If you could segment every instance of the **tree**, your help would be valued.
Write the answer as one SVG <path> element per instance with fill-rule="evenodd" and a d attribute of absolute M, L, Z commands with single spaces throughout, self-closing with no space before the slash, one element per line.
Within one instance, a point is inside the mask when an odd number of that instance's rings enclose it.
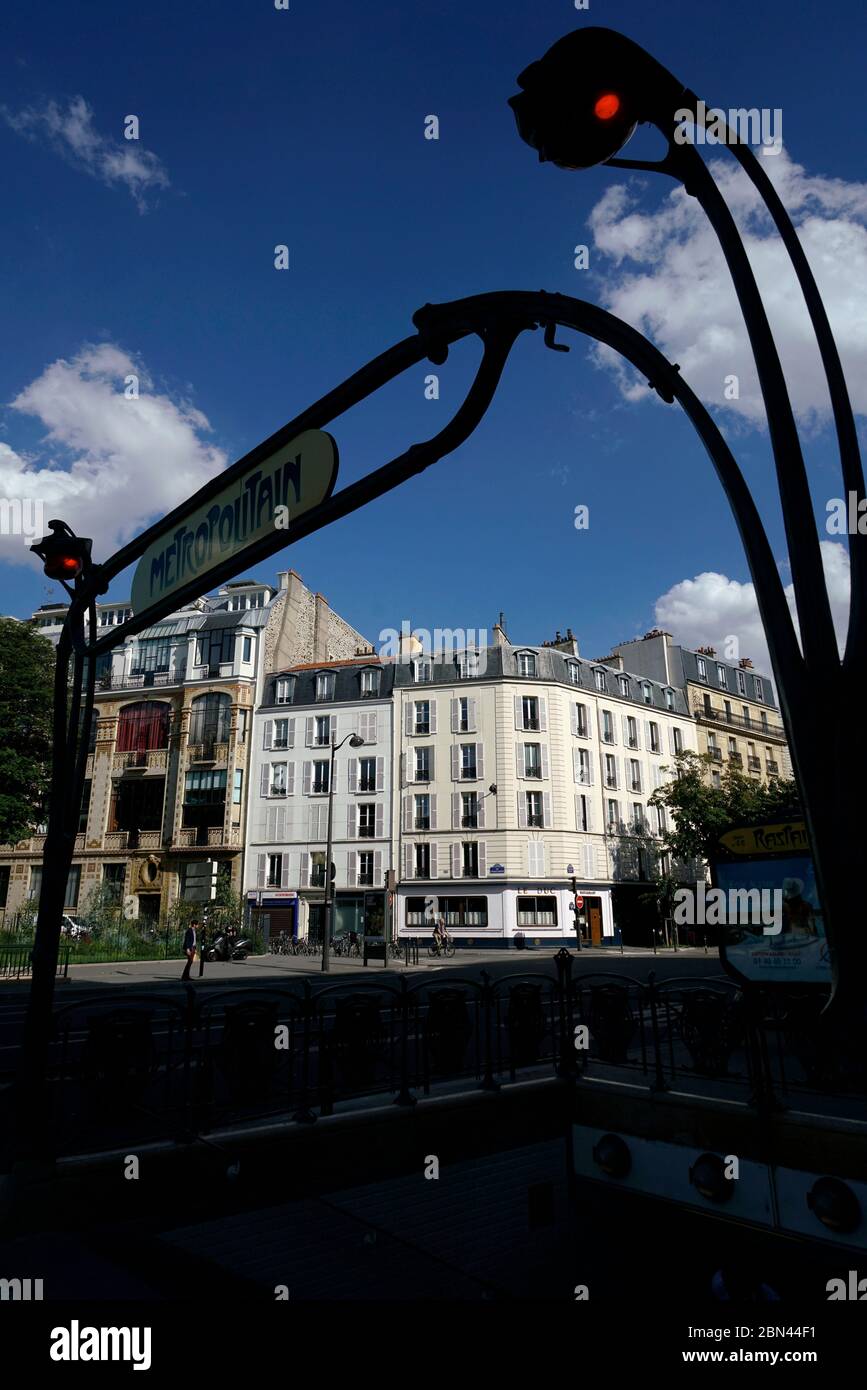
<path fill-rule="evenodd" d="M 30 622 L 20 622 L 11 618 L 0 618 L 0 728 L 2 732 L 0 751 L 0 843 L 14 844 L 28 837 L 43 820 L 50 775 L 53 693 L 55 658 L 53 645 L 38 633 Z"/>
<path fill-rule="evenodd" d="M 674 778 L 652 793 L 649 804 L 666 808 L 668 829 L 664 838 L 664 849 L 676 860 L 710 859 L 722 833 L 736 825 L 788 819 L 802 814 L 797 786 L 792 779 L 774 779 L 766 785 L 749 778 L 729 762 L 721 776 L 719 788 L 705 782 L 706 768 L 717 765 L 709 755 L 684 752 L 675 756 Z"/>

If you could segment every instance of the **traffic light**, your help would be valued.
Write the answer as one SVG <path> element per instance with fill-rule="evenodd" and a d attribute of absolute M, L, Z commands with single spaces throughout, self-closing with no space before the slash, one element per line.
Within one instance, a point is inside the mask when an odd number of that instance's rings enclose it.
<path fill-rule="evenodd" d="M 31 545 L 30 549 L 42 559 L 46 576 L 61 581 L 73 581 L 82 573 L 89 561 L 92 543 L 90 539 L 77 537 L 63 521 L 52 520 L 48 523 L 52 534 Z"/>
<path fill-rule="evenodd" d="M 552 46 L 542 59 L 529 65 L 517 78 L 522 92 L 509 99 L 521 138 L 538 151 L 540 160 L 568 169 L 585 169 L 612 159 L 624 147 L 640 121 L 661 121 L 684 88 L 641 47 L 615 31 L 593 26 L 571 32 Z"/>

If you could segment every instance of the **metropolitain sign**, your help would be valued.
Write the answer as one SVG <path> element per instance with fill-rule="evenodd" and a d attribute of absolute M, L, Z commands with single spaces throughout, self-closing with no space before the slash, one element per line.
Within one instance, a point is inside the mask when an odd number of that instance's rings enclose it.
<path fill-rule="evenodd" d="M 244 555 L 253 544 L 321 504 L 330 494 L 337 476 L 338 452 L 334 439 L 324 431 L 308 430 L 295 437 L 192 511 L 189 515 L 155 540 L 139 561 L 132 584 L 131 606 L 137 614 L 194 580 L 201 579 L 203 593 L 208 587 L 208 572 L 232 557 L 237 557 L 239 570 L 244 567 Z"/>

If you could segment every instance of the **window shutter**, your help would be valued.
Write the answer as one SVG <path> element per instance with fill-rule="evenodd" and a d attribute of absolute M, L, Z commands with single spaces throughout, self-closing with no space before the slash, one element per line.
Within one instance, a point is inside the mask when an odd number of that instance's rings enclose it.
<path fill-rule="evenodd" d="M 453 733 L 458 732 L 459 718 L 459 700 L 453 697 L 450 702 L 450 729 Z"/>
<path fill-rule="evenodd" d="M 571 731 L 574 737 L 578 735 L 578 706 L 576 702 L 571 702 L 570 707 Z"/>
<path fill-rule="evenodd" d="M 595 857 L 593 845 L 585 844 L 582 848 L 583 872 L 584 876 L 590 878 L 595 876 L 594 870 L 595 866 L 594 861 Z"/>
<path fill-rule="evenodd" d="M 305 723 L 305 741 L 307 746 L 312 746 L 314 738 L 314 724 L 315 722 L 313 717 L 307 717 Z"/>
<path fill-rule="evenodd" d="M 402 823 L 402 828 L 404 832 L 408 832 L 412 831 L 413 825 L 413 796 L 404 796 L 402 804 L 403 808 Z"/>
<path fill-rule="evenodd" d="M 487 878 L 487 849 L 486 842 L 483 840 L 478 842 L 478 872 L 480 880 Z"/>
<path fill-rule="evenodd" d="M 276 807 L 267 807 L 265 815 L 265 839 L 270 842 L 276 840 Z"/>
<path fill-rule="evenodd" d="M 476 775 L 478 779 L 484 779 L 484 746 L 481 742 L 476 744 Z"/>
<path fill-rule="evenodd" d="M 545 828 L 551 828 L 552 824 L 552 809 L 551 794 L 548 792 L 543 792 L 543 824 Z"/>
<path fill-rule="evenodd" d="M 403 847 L 403 876 L 404 880 L 410 880 L 413 876 L 413 846 L 406 842 Z"/>
<path fill-rule="evenodd" d="M 358 760 L 354 757 L 349 760 L 347 767 L 347 790 L 352 793 L 357 791 L 358 781 Z"/>
<path fill-rule="evenodd" d="M 376 711 L 371 711 L 368 715 L 368 741 L 374 744 L 378 742 L 378 715 Z"/>
<path fill-rule="evenodd" d="M 431 794 L 429 803 L 430 807 L 430 826 L 431 830 L 437 830 L 437 798 L 436 794 Z"/>
<path fill-rule="evenodd" d="M 622 725 L 623 741 L 624 747 L 629 747 L 629 735 L 628 716 L 624 715 L 622 717 Z"/>
<path fill-rule="evenodd" d="M 280 883 L 281 889 L 287 889 L 289 885 L 289 855 L 285 853 L 281 855 L 281 864 Z"/>
<path fill-rule="evenodd" d="M 437 701 L 432 699 L 429 703 L 430 716 L 429 723 L 430 735 L 436 734 L 437 730 Z"/>
<path fill-rule="evenodd" d="M 523 726 L 522 715 L 522 701 L 520 696 L 514 696 L 515 726 L 516 730 L 521 730 Z"/>
<path fill-rule="evenodd" d="M 543 780 L 549 779 L 549 756 L 547 744 L 541 745 L 541 775 Z"/>
<path fill-rule="evenodd" d="M 266 720 L 264 723 L 264 730 L 263 749 L 271 749 L 272 745 L 274 722 L 273 720 Z"/>
<path fill-rule="evenodd" d="M 270 779 L 270 763 L 263 763 L 260 772 L 260 796 L 267 797 L 269 793 Z"/>
<path fill-rule="evenodd" d="M 383 875 L 382 862 L 383 856 L 381 851 L 374 851 L 374 882 L 377 887 L 383 884 Z"/>
<path fill-rule="evenodd" d="M 282 842 L 286 840 L 286 808 L 282 806 L 278 806 L 274 808 L 275 812 L 275 838 L 278 842 Z M 288 870 L 288 856 L 284 854 L 284 861 Z"/>
<path fill-rule="evenodd" d="M 469 731 L 476 732 L 476 712 L 477 702 L 475 698 L 468 698 L 468 721 Z"/>
<path fill-rule="evenodd" d="M 576 823 L 577 830 L 580 832 L 584 829 L 582 818 L 582 796 L 580 793 L 576 793 L 574 799 L 575 803 Z"/>
<path fill-rule="evenodd" d="M 451 780 L 459 780 L 460 776 L 460 749 L 457 744 L 453 744 L 450 749 L 451 759 Z"/>
<path fill-rule="evenodd" d="M 404 707 L 405 720 L 404 731 L 406 735 L 412 735 L 414 726 L 414 702 L 408 701 Z"/>
<path fill-rule="evenodd" d="M 308 852 L 302 851 L 300 857 L 300 888 L 309 887 L 310 883 L 310 856 Z"/>
<path fill-rule="evenodd" d="M 587 761 L 587 769 L 586 784 L 592 786 L 594 782 L 594 772 L 593 770 L 594 764 L 592 755 L 588 752 Z"/>
<path fill-rule="evenodd" d="M 452 824 L 452 828 L 456 829 L 460 827 L 461 803 L 461 798 L 460 793 L 452 793 L 451 798 L 451 806 L 452 814 L 451 818 Z"/>
<path fill-rule="evenodd" d="M 477 803 L 477 822 L 479 828 L 485 828 L 486 822 L 486 816 L 487 796 L 479 796 Z"/>
<path fill-rule="evenodd" d="M 338 788 L 338 766 L 335 760 L 333 764 L 333 790 L 336 795 Z"/>
<path fill-rule="evenodd" d="M 357 835 L 357 808 L 356 803 L 350 803 L 347 809 L 347 838 L 354 839 Z"/>
<path fill-rule="evenodd" d="M 586 799 L 587 817 L 587 831 L 591 833 L 594 829 L 593 803 L 589 795 Z"/>
<path fill-rule="evenodd" d="M 304 795 L 309 795 L 311 791 L 312 777 L 312 761 L 304 761 L 302 766 L 303 772 L 302 787 Z"/>
<path fill-rule="evenodd" d="M 295 747 L 295 718 L 290 718 L 287 722 L 287 743 L 289 747 Z"/>
<path fill-rule="evenodd" d="M 379 839 L 383 839 L 384 819 L 384 808 L 382 804 L 377 803 L 375 813 L 375 838 Z"/>
<path fill-rule="evenodd" d="M 518 808 L 518 826 L 522 828 L 527 828 L 527 813 L 526 794 L 519 790 L 517 794 Z"/>
<path fill-rule="evenodd" d="M 460 843 L 453 843 L 450 850 L 451 856 L 451 876 L 456 879 L 461 877 L 461 858 L 462 852 Z"/>
<path fill-rule="evenodd" d="M 266 881 L 266 856 L 263 852 L 257 855 L 257 887 L 264 888 Z"/>
<path fill-rule="evenodd" d="M 669 725 L 668 730 L 668 736 L 670 752 L 674 755 L 675 751 L 674 734 L 673 727 Z"/>
<path fill-rule="evenodd" d="M 410 781 L 408 769 L 408 756 L 406 752 L 400 754 L 400 770 L 401 774 L 400 779 L 401 786 L 407 786 Z"/>
<path fill-rule="evenodd" d="M 438 878 L 438 847 L 436 843 L 430 845 L 430 874 L 433 879 Z"/>
<path fill-rule="evenodd" d="M 573 748 L 573 766 L 574 780 L 576 784 L 582 784 L 581 759 L 581 750 L 578 748 Z"/>
<path fill-rule="evenodd" d="M 357 864 L 358 856 L 356 851 L 352 850 L 347 852 L 347 880 L 348 886 L 353 887 L 357 885 Z"/>
<path fill-rule="evenodd" d="M 648 750 L 652 750 L 651 721 L 644 721 L 645 741 L 645 746 Z"/>
<path fill-rule="evenodd" d="M 286 792 L 287 796 L 294 795 L 295 789 L 295 779 L 296 763 L 293 761 L 287 763 L 287 775 L 286 784 L 287 790 Z"/>
<path fill-rule="evenodd" d="M 384 789 L 384 757 L 378 756 L 376 760 L 376 783 L 374 784 L 378 793 Z"/>
<path fill-rule="evenodd" d="M 518 742 L 515 747 L 516 761 L 516 776 L 521 780 L 524 776 L 525 769 L 524 760 L 524 745 Z"/>
<path fill-rule="evenodd" d="M 547 720 L 547 700 L 543 698 L 539 698 L 539 726 L 540 732 L 546 732 L 548 727 Z"/>
<path fill-rule="evenodd" d="M 436 753 L 435 748 L 430 747 L 429 762 L 430 779 L 432 782 L 435 778 Z"/>

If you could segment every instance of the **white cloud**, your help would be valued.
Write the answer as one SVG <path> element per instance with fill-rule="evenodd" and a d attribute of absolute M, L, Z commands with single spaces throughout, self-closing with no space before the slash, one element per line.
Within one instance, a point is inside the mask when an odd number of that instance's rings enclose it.
<path fill-rule="evenodd" d="M 742 583 L 715 572 L 705 572 L 691 579 L 681 581 L 656 600 L 654 612 L 657 625 L 673 634 L 675 640 L 686 647 L 713 646 L 724 659 L 734 638 L 738 648 L 730 653 L 733 658 L 750 657 L 757 671 L 771 674 L 767 644 L 752 583 Z M 848 550 L 840 542 L 822 541 L 820 545 L 831 609 L 839 644 L 842 649 L 848 622 L 850 587 Z M 791 612 L 795 618 L 794 590 L 791 584 L 785 590 Z"/>
<path fill-rule="evenodd" d="M 752 422 L 763 422 L 765 414 L 742 316 L 720 246 L 697 200 L 677 186 L 652 213 L 638 210 L 649 189 L 645 179 L 610 188 L 591 212 L 590 223 L 597 250 L 614 264 L 600 282 L 604 306 L 648 336 L 670 360 L 679 363 L 685 379 L 705 402 L 725 407 Z M 794 222 L 817 282 L 837 341 L 855 410 L 867 414 L 867 185 L 808 174 L 783 151 L 761 161 Z M 710 168 L 737 221 L 774 331 L 796 414 L 805 424 L 823 420 L 831 408 L 813 335 L 793 269 L 762 201 L 731 156 L 710 161 Z M 624 393 L 632 399 L 647 399 L 647 386 L 607 350 L 601 349 L 600 359 L 616 366 Z M 724 399 L 724 379 L 732 373 L 739 378 L 739 400 Z"/>
<path fill-rule="evenodd" d="M 78 534 L 94 537 L 94 558 L 105 558 L 155 517 L 172 509 L 227 465 L 225 453 L 201 437 L 211 428 L 201 411 L 156 392 L 145 368 L 119 347 L 103 344 L 84 346 L 74 359 L 54 361 L 10 403 L 13 410 L 37 418 L 47 431 L 40 457 L 25 455 L 0 441 L 0 499 L 21 499 L 23 517 L 33 516 L 33 507 L 41 505 L 46 522 L 56 516 L 68 522 Z M 0 559 L 15 563 L 34 562 L 21 535 L 7 534 L 8 526 L 0 531 Z M 125 393 L 125 378 L 138 376 L 140 397 L 129 400 Z"/>
<path fill-rule="evenodd" d="M 34 141 L 44 140 L 71 164 L 109 185 L 119 184 L 129 191 L 141 213 L 146 210 L 148 193 L 169 186 L 169 178 L 162 163 L 156 155 L 142 147 L 139 141 L 109 138 L 95 129 L 93 111 L 81 95 L 71 98 L 65 109 L 52 100 L 15 112 L 0 106 L 0 113 L 14 132 Z"/>

